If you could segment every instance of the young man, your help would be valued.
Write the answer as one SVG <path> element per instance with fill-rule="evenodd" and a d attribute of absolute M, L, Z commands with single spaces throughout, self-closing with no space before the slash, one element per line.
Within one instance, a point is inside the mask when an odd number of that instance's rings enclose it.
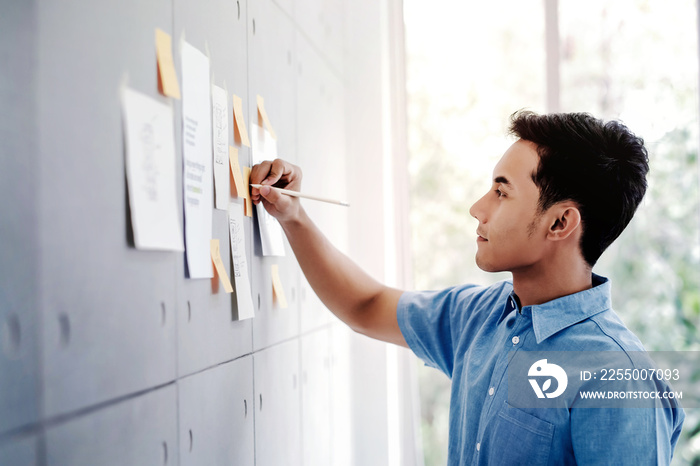
<path fill-rule="evenodd" d="M 585 114 L 538 115 L 523 111 L 512 116 L 511 133 L 518 138 L 495 166 L 491 188 L 469 211 L 478 220 L 476 264 L 485 271 L 511 271 L 512 280 L 485 287 L 466 285 L 435 292 L 405 292 L 379 284 L 334 248 L 306 215 L 298 200 L 264 187 L 251 193 L 282 225 L 306 278 L 327 307 L 358 333 L 410 348 L 424 361 L 452 378 L 450 413 L 449 464 L 495 465 L 616 464 L 669 464 L 684 418 L 683 410 L 671 400 L 644 407 L 586 404 L 576 390 L 567 390 L 567 375 L 561 368 L 542 359 L 519 369 L 522 378 L 509 378 L 508 371 L 516 366 L 517 357 L 547 351 L 551 354 L 586 354 L 595 369 L 596 355 L 612 353 L 633 361 L 634 351 L 644 351 L 641 342 L 627 329 L 610 306 L 610 281 L 591 272 L 601 253 L 617 238 L 630 221 L 645 192 L 648 157 L 642 141 L 619 122 L 603 122 Z M 254 166 L 250 182 L 299 190 L 302 179 L 299 168 L 280 160 Z M 549 370 L 557 390 L 551 391 L 552 379 L 542 384 L 536 380 Z M 589 383 L 573 379 L 571 367 L 568 385 L 579 388 Z M 555 404 L 543 408 L 537 397 Z"/>

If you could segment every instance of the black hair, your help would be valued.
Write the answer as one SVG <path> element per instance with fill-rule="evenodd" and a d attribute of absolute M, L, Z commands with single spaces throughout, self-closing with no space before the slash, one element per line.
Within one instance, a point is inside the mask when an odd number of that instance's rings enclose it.
<path fill-rule="evenodd" d="M 564 201 L 572 201 L 576 203 L 581 214 L 583 229 L 580 245 L 584 259 L 592 267 L 606 248 L 620 235 L 632 218 L 646 191 L 647 185 L 646 176 L 649 170 L 648 153 L 641 138 L 632 133 L 624 124 L 618 121 L 604 122 L 585 113 L 562 113 L 541 115 L 528 111 L 519 111 L 511 115 L 510 134 L 535 144 L 539 157 L 538 167 L 531 177 L 540 190 L 539 211 L 543 212 L 557 203 Z"/>

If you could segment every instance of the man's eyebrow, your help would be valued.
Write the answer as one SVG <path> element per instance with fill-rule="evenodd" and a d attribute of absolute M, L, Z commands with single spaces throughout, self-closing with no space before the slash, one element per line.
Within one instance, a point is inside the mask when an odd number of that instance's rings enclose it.
<path fill-rule="evenodd" d="M 495 183 L 502 184 L 510 188 L 512 185 L 508 179 L 506 177 L 502 176 L 497 176 L 494 180 Z"/>

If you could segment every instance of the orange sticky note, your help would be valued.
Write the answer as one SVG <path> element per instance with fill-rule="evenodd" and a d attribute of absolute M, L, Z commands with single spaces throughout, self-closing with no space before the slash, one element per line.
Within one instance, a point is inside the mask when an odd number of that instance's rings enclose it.
<path fill-rule="evenodd" d="M 210 248 L 211 258 L 214 265 L 216 269 L 218 275 L 225 289 L 226 293 L 232 293 L 233 289 L 229 277 L 227 273 L 220 255 L 220 244 L 219 239 L 211 239 L 210 242 Z"/>
<path fill-rule="evenodd" d="M 278 304 L 281 309 L 285 309 L 288 307 L 284 291 L 279 274 L 279 268 L 277 264 L 271 265 L 271 271 L 273 291 L 273 298 Z"/>
<path fill-rule="evenodd" d="M 253 209 L 252 200 L 250 194 L 250 189 L 249 184 L 250 180 L 251 168 L 249 167 L 243 167 L 243 184 L 245 191 L 245 215 L 249 217 L 253 217 Z"/>
<path fill-rule="evenodd" d="M 251 147 L 250 141 L 247 133 L 247 129 L 245 124 L 244 115 L 241 98 L 234 94 L 233 97 L 233 107 L 235 127 L 234 135 L 234 139 L 241 142 L 241 144 L 246 146 Z M 236 133 L 239 136 L 236 139 Z"/>
<path fill-rule="evenodd" d="M 230 168 L 234 181 L 235 186 L 238 198 L 244 198 L 249 197 L 249 194 L 244 185 L 243 175 L 242 175 L 238 157 L 238 149 L 229 145 L 229 150 Z"/>
<path fill-rule="evenodd" d="M 177 79 L 173 60 L 171 36 L 160 29 L 156 28 L 156 47 L 157 57 L 158 79 L 159 90 L 163 95 L 172 97 L 177 99 L 181 99 L 180 88 Z"/>
<path fill-rule="evenodd" d="M 257 95 L 257 104 L 258 112 L 263 121 L 263 123 L 274 139 L 277 139 L 276 134 L 272 126 L 265 109 L 263 96 Z"/>

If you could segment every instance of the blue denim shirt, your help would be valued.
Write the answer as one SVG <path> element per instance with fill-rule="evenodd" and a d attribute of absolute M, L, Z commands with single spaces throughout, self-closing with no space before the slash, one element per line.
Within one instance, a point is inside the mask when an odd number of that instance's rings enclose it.
<path fill-rule="evenodd" d="M 448 454 L 450 465 L 520 465 L 602 464 L 635 465 L 669 464 L 683 423 L 684 413 L 677 403 L 660 408 L 576 408 L 573 399 L 563 397 L 558 408 L 516 407 L 508 395 L 508 365 L 514 353 L 525 351 L 644 351 L 641 342 L 622 322 L 611 308 L 610 283 L 606 278 L 593 275 L 594 288 L 538 305 L 518 308 L 511 282 L 501 282 L 489 287 L 465 285 L 434 292 L 406 292 L 401 296 L 397 310 L 399 326 L 410 348 L 429 365 L 441 370 L 452 379 Z"/>

